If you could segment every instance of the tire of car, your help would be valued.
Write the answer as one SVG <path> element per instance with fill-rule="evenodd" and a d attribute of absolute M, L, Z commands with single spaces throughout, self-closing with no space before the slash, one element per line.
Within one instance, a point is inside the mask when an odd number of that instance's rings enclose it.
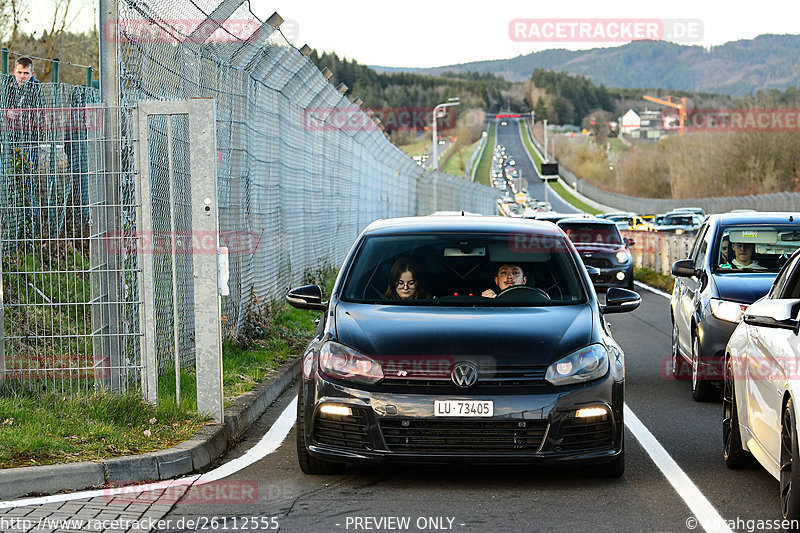
<path fill-rule="evenodd" d="M 619 453 L 615 459 L 610 462 L 597 465 L 594 470 L 595 476 L 606 478 L 620 478 L 624 474 L 625 466 L 625 459 L 624 434 L 623 437 L 623 444 Z"/>
<path fill-rule="evenodd" d="M 794 465 L 794 458 L 800 457 L 798 453 L 798 437 L 792 399 L 790 398 L 784 408 L 782 418 L 780 464 L 780 490 L 783 518 L 790 520 L 800 519 L 800 468 Z"/>
<path fill-rule="evenodd" d="M 674 378 L 680 380 L 687 380 L 689 367 L 683 357 L 679 352 L 678 333 L 677 323 L 673 319 L 672 322 L 672 366 L 671 370 Z"/>
<path fill-rule="evenodd" d="M 719 397 L 719 391 L 712 383 L 709 379 L 701 379 L 699 368 L 700 368 L 700 348 L 698 335 L 695 333 L 692 338 L 692 370 L 691 374 L 692 380 L 692 395 L 694 400 L 700 402 L 716 401 Z"/>
<path fill-rule="evenodd" d="M 343 472 L 345 467 L 344 463 L 333 462 L 320 459 L 311 455 L 306 448 L 304 436 L 305 432 L 304 427 L 304 401 L 301 382 L 299 387 L 297 407 L 296 438 L 298 461 L 301 470 L 304 474 L 313 475 L 323 475 L 338 474 Z"/>
<path fill-rule="evenodd" d="M 743 448 L 740 430 L 733 377 L 731 357 L 726 357 L 725 376 L 723 391 L 723 455 L 727 468 L 734 469 L 754 468 L 759 465 L 751 453 Z"/>

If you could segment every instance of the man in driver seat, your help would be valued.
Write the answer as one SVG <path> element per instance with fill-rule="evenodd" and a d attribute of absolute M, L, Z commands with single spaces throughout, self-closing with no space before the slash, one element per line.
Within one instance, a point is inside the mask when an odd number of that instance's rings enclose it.
<path fill-rule="evenodd" d="M 494 281 L 501 292 L 510 287 L 517 285 L 523 285 L 527 283 L 527 279 L 521 267 L 515 264 L 507 263 L 503 263 L 498 268 Z M 498 294 L 492 289 L 483 290 L 482 296 L 488 298 L 495 298 Z"/>

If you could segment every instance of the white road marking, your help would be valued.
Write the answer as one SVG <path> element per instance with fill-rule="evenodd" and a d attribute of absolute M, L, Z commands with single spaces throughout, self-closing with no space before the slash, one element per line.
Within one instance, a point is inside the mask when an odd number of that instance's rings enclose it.
<path fill-rule="evenodd" d="M 297 404 L 296 396 L 285 409 L 258 443 L 241 456 L 220 466 L 215 469 L 201 475 L 197 483 L 204 483 L 224 478 L 243 469 L 277 450 L 285 439 L 295 423 Z"/>
<path fill-rule="evenodd" d="M 285 439 L 294 424 L 297 399 L 296 397 L 285 409 L 258 443 L 240 457 L 222 465 L 202 475 L 193 475 L 173 480 L 168 480 L 140 485 L 102 489 L 7 501 L 0 501 L 0 509 L 65 502 L 83 498 L 106 497 L 110 500 L 115 496 L 121 494 L 127 495 L 156 490 L 161 490 L 172 486 L 202 484 L 221 479 L 230 475 L 256 462 L 277 449 Z"/>
<path fill-rule="evenodd" d="M 124 494 L 132 494 L 155 490 L 165 489 L 173 486 L 190 485 L 201 476 L 197 475 L 192 475 L 186 477 L 173 480 L 168 480 L 134 486 L 118 487 L 84 491 L 66 494 L 59 494 L 47 496 L 6 501 L 0 501 L 0 509 L 57 503 L 86 498 L 107 497 L 110 499 L 117 495 Z"/>
<path fill-rule="evenodd" d="M 725 521 L 697 487 L 658 441 L 625 403 L 624 410 L 624 418 L 626 427 L 630 430 L 656 465 L 686 504 L 703 529 L 708 532 L 714 532 L 727 533 L 732 531 Z"/>

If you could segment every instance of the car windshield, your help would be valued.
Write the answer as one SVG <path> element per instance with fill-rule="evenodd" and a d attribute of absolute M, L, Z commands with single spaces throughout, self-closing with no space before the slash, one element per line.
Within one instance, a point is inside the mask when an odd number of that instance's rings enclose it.
<path fill-rule="evenodd" d="M 582 279 L 581 268 L 564 236 L 532 233 L 510 234 L 475 234 L 455 233 L 375 236 L 365 238 L 347 270 L 340 298 L 344 301 L 366 303 L 453 306 L 534 306 L 567 305 L 587 302 L 587 298 Z M 508 270 L 521 270 L 518 281 L 521 286 L 503 290 L 503 278 L 497 283 L 498 269 L 504 276 L 503 269 Z M 496 298 L 482 296 L 487 289 L 496 294 Z"/>
<path fill-rule="evenodd" d="M 717 254 L 717 272 L 777 272 L 796 249 L 800 248 L 800 224 L 795 225 L 776 225 L 772 226 L 752 225 L 732 226 L 721 228 L 716 246 Z"/>
<path fill-rule="evenodd" d="M 615 225 L 607 224 L 575 223 L 563 223 L 559 225 L 567 234 L 574 244 L 588 244 L 592 243 L 597 244 L 618 245 L 622 245 L 622 239 L 619 230 Z"/>

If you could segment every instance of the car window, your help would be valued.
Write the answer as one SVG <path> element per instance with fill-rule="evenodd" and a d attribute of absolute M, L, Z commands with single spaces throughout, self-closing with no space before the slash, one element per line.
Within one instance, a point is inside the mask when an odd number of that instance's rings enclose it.
<path fill-rule="evenodd" d="M 707 239 L 703 239 L 700 243 L 695 259 L 693 264 L 695 269 L 703 269 L 705 266 L 705 260 L 707 252 L 709 247 Z"/>
<path fill-rule="evenodd" d="M 800 298 L 800 270 L 797 266 L 800 261 L 800 255 L 794 257 L 791 263 L 784 268 L 774 282 L 768 297 L 771 299 L 796 298 Z"/>
<path fill-rule="evenodd" d="M 692 246 L 691 250 L 689 254 L 689 258 L 696 258 L 696 251 L 700 242 L 702 241 L 705 235 L 708 230 L 708 226 L 704 226 L 699 232 Z"/>
<path fill-rule="evenodd" d="M 400 305 L 411 303 L 415 305 L 526 306 L 568 305 L 587 301 L 583 268 L 565 237 L 558 235 L 543 235 L 533 232 L 526 234 L 427 234 L 376 236 L 366 238 L 348 267 L 341 295 L 343 301 Z M 520 266 L 527 280 L 524 289 L 507 290 L 497 298 L 482 298 L 482 292 L 490 288 L 497 293 L 502 292 L 494 281 L 499 266 L 509 264 Z M 403 288 L 407 294 L 409 281 L 413 282 L 415 293 L 410 299 L 402 299 L 392 292 Z M 398 277 L 398 266 L 410 272 L 402 278 Z"/>
<path fill-rule="evenodd" d="M 619 245 L 623 244 L 622 238 L 618 228 L 614 225 L 608 224 L 576 223 L 563 223 L 559 225 L 565 232 L 573 243 L 580 244 L 598 244 Z"/>
<path fill-rule="evenodd" d="M 730 243 L 730 250 L 728 262 L 720 264 L 717 268 L 717 272 L 778 272 L 788 259 L 800 246 L 800 224 L 764 225 L 746 225 L 742 225 L 722 227 L 719 232 L 720 239 L 727 239 Z"/>

